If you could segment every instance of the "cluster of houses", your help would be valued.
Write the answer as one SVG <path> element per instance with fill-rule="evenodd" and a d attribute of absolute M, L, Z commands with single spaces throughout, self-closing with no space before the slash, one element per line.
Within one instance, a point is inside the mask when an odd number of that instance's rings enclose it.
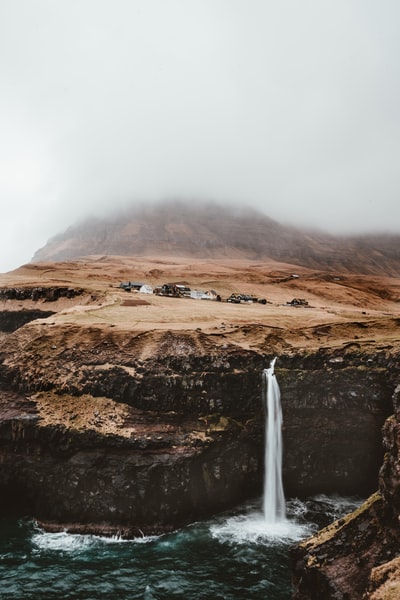
<path fill-rule="evenodd" d="M 184 284 L 174 283 L 167 283 L 154 288 L 146 283 L 129 281 L 120 283 L 119 287 L 128 292 L 133 291 L 148 294 L 155 294 L 160 296 L 190 298 L 204 300 L 221 301 L 221 296 L 213 289 L 206 291 L 192 289 Z M 232 293 L 226 302 L 235 303 L 256 303 L 267 304 L 267 300 L 263 298 L 259 298 L 253 295 L 238 293 Z M 286 305 L 295 306 L 308 306 L 308 302 L 304 299 L 295 298 Z"/>
<path fill-rule="evenodd" d="M 175 297 L 183 297 L 208 300 L 221 301 L 221 296 L 214 290 L 203 291 L 199 290 L 193 290 L 189 287 L 185 285 L 176 283 L 167 283 L 153 288 L 149 285 L 144 283 L 127 281 L 129 282 L 121 282 L 119 286 L 121 288 L 128 292 L 133 291 L 143 293 L 154 294 L 162 296 Z"/>

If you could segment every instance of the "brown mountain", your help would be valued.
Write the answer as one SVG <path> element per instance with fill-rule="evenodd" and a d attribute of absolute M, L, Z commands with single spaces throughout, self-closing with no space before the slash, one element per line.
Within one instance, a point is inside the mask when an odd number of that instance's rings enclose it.
<path fill-rule="evenodd" d="M 315 231 L 307 231 L 283 225 L 252 209 L 240 210 L 213 204 L 191 204 L 176 201 L 155 205 L 137 206 L 108 218 L 93 218 L 70 227 L 63 233 L 56 235 L 42 248 L 35 253 L 32 261 L 57 261 L 90 255 L 153 256 L 181 256 L 197 258 L 242 258 L 258 260 L 269 258 L 290 264 L 331 271 L 398 276 L 400 272 L 400 235 L 382 235 L 335 236 Z"/>

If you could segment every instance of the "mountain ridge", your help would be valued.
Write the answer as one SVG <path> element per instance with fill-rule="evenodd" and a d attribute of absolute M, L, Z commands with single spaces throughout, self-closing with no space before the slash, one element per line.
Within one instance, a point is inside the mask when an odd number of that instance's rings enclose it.
<path fill-rule="evenodd" d="M 295 265 L 332 271 L 400 276 L 400 234 L 368 234 L 352 236 L 340 236 L 283 225 L 255 209 L 241 208 L 230 208 L 217 204 L 190 203 L 179 201 L 171 201 L 149 206 L 140 205 L 121 211 L 113 216 L 87 219 L 71 226 L 66 230 L 50 239 L 47 244 L 35 253 L 32 262 L 57 261 L 92 255 L 148 256 L 152 255 L 179 256 L 210 259 L 219 258 L 244 258 L 254 260 L 270 259 Z"/>

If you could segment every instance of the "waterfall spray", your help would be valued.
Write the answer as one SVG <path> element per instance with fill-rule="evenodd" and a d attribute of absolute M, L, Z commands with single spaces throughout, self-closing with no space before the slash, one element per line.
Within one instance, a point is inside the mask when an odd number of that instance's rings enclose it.
<path fill-rule="evenodd" d="M 276 523 L 285 519 L 286 513 L 285 500 L 282 481 L 282 413 L 280 399 L 280 389 L 274 371 L 276 358 L 271 361 L 269 369 L 263 369 L 262 386 L 263 401 L 266 412 L 265 443 L 265 465 L 264 494 L 263 507 L 265 520 L 269 523 Z"/>

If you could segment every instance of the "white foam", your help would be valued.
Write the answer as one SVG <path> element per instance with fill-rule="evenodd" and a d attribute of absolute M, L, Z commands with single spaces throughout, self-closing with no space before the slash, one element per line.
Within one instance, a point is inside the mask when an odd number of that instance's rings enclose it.
<path fill-rule="evenodd" d="M 158 538 L 155 536 L 144 536 L 132 539 L 125 539 L 118 536 L 101 536 L 86 534 L 73 534 L 66 532 L 49 533 L 40 530 L 32 536 L 32 542 L 38 549 L 43 550 L 69 552 L 75 552 L 88 549 L 93 546 L 102 544 L 131 543 L 138 543 L 142 544 L 151 542 Z"/>
<path fill-rule="evenodd" d="M 234 544 L 244 544 L 252 543 L 268 545 L 280 541 L 293 541 L 301 539 L 308 536 L 310 531 L 308 525 L 301 525 L 289 519 L 282 519 L 273 523 L 266 522 L 263 513 L 254 513 L 250 514 L 232 517 L 223 522 L 218 523 L 211 526 L 210 531 L 212 536 L 222 542 Z"/>
<path fill-rule="evenodd" d="M 40 532 L 32 535 L 32 543 L 38 548 L 42 550 L 70 552 L 75 552 L 78 550 L 86 549 L 93 544 L 93 537 L 88 535 L 71 534 L 64 532 L 52 533 Z"/>
<path fill-rule="evenodd" d="M 343 515 L 353 511 L 360 506 L 363 501 L 361 498 L 351 497 L 344 497 L 336 495 L 328 496 L 324 494 L 320 494 L 313 497 L 313 500 L 325 506 L 327 514 L 332 513 L 334 518 L 338 518 Z"/>

